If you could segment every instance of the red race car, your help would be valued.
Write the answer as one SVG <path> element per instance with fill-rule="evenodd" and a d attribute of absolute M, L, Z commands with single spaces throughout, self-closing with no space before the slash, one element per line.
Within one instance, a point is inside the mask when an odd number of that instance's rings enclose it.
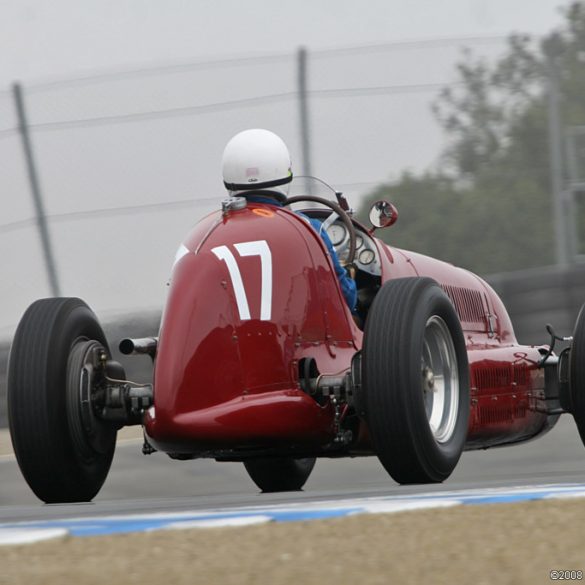
<path fill-rule="evenodd" d="M 374 229 L 391 226 L 398 216 L 393 204 L 380 200 L 371 208 L 369 229 L 354 219 L 341 193 L 334 201 L 311 195 L 290 198 L 288 204 L 303 202 L 310 204 L 303 214 L 320 219 L 342 261 L 354 268 L 359 301 L 354 315 L 347 307 L 324 241 L 301 214 L 237 197 L 224 200 L 221 209 L 198 222 L 177 253 L 158 337 L 122 340 L 121 353 L 148 353 L 154 360 L 154 383 L 145 386 L 127 380 L 122 365 L 112 360 L 106 339 L 93 312 L 77 298 L 41 299 L 30 306 L 19 324 L 11 350 L 8 378 L 9 421 L 14 449 L 24 477 L 36 495 L 45 502 L 89 501 L 98 493 L 108 473 L 114 452 L 117 430 L 126 425 L 144 425 L 144 452 L 161 451 L 176 459 L 208 458 L 243 462 L 251 478 L 264 492 L 301 489 L 319 457 L 344 457 L 376 454 L 393 479 L 402 484 L 441 482 L 450 476 L 463 451 L 523 442 L 549 431 L 563 412 L 573 413 L 581 435 L 585 439 L 585 310 L 580 311 L 571 345 L 556 356 L 553 343 L 540 347 L 519 345 L 504 305 L 488 284 L 476 275 L 443 262 L 386 245 L 373 236 Z"/>

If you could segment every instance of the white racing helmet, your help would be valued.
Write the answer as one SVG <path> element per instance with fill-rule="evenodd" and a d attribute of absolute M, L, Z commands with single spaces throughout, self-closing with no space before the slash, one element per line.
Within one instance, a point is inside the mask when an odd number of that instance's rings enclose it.
<path fill-rule="evenodd" d="M 245 196 L 247 191 L 267 190 L 272 195 L 282 201 L 286 200 L 288 193 L 288 183 L 292 182 L 291 160 L 289 151 L 283 140 L 272 132 L 262 129 L 250 129 L 237 134 L 227 144 L 223 154 L 222 169 L 224 185 L 231 193 Z"/>

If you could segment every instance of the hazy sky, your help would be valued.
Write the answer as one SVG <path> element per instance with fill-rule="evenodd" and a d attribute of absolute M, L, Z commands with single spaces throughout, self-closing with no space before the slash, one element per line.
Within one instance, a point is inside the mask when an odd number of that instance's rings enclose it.
<path fill-rule="evenodd" d="M 503 42 L 460 41 L 444 46 L 408 44 L 358 53 L 319 53 L 320 49 L 443 38 L 499 36 L 516 31 L 543 34 L 558 25 L 560 0 L 389 0 L 351 1 L 197 0 L 56 0 L 50 1 L 0 0 L 0 244 L 6 252 L 0 259 L 1 274 L 10 276 L 0 280 L 0 337 L 10 333 L 30 301 L 49 294 L 35 224 L 17 224 L 34 216 L 18 136 L 1 132 L 16 126 L 9 85 L 17 79 L 23 83 L 32 131 L 32 137 L 64 294 L 84 297 L 100 314 L 160 306 L 173 255 L 185 233 L 201 214 L 216 208 L 223 194 L 218 167 L 224 145 L 233 134 L 247 127 L 267 127 L 281 134 L 289 144 L 297 170 L 300 159 L 297 103 L 292 99 L 217 112 L 78 127 L 51 127 L 56 122 L 183 108 L 296 91 L 295 51 L 303 44 L 309 51 L 309 88 L 316 90 L 385 86 L 428 86 L 428 90 L 363 97 L 315 97 L 311 102 L 313 171 L 345 190 L 355 202 L 376 183 L 397 176 L 404 168 L 419 170 L 435 163 L 444 139 L 429 109 L 439 87 L 454 80 L 454 65 L 464 45 L 490 58 L 503 48 Z M 95 74 L 243 56 L 290 53 L 280 61 L 175 71 L 71 85 L 42 86 L 48 81 Z M 140 205 L 154 206 L 193 199 L 197 206 L 157 207 L 115 215 L 82 215 L 93 210 Z"/>
<path fill-rule="evenodd" d="M 288 51 L 302 44 L 316 48 L 445 36 L 461 36 L 506 33 L 515 30 L 540 33 L 550 29 L 558 20 L 559 0 L 339 0 L 298 0 L 286 3 L 273 0 L 55 0 L 50 2 L 23 0 L 0 0 L 0 84 L 5 85 L 15 79 L 33 80 L 54 76 L 65 76 L 81 71 L 163 63 L 250 52 Z"/>

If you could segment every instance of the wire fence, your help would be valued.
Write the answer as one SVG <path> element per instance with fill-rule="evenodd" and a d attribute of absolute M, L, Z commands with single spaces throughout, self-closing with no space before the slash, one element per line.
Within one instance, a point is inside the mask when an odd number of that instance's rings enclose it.
<path fill-rule="evenodd" d="M 224 195 L 220 174 L 220 161 L 224 145 L 236 132 L 251 127 L 267 127 L 283 137 L 292 151 L 294 168 L 299 173 L 302 159 L 299 120 L 298 62 L 296 54 L 271 54 L 80 75 L 76 77 L 23 84 L 31 140 L 49 228 L 54 247 L 57 271 L 63 294 L 85 298 L 99 312 L 157 307 L 163 301 L 166 281 L 174 253 L 184 235 L 200 217 L 216 209 Z M 443 139 L 429 107 L 441 88 L 454 84 L 454 65 L 465 45 L 492 58 L 504 49 L 504 36 L 418 41 L 309 51 L 308 88 L 312 171 L 346 192 L 353 205 L 380 182 L 394 178 L 405 169 L 420 169 L 436 163 Z M 25 307 L 36 298 L 49 295 L 49 290 L 11 90 L 0 91 L 0 240 L 4 278 L 0 284 L 0 335 L 10 334 Z"/>

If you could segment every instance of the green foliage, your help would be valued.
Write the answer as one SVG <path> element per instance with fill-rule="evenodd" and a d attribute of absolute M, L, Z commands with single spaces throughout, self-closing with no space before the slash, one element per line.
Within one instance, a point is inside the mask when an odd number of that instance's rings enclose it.
<path fill-rule="evenodd" d="M 394 227 L 376 232 L 379 237 L 396 247 L 421 252 L 481 273 L 490 273 L 552 263 L 549 202 L 544 198 L 533 200 L 524 198 L 523 194 L 536 191 L 538 187 L 533 178 L 510 175 L 506 178 L 500 176 L 486 177 L 481 188 L 457 188 L 453 180 L 444 176 L 428 174 L 423 176 L 404 175 L 397 184 L 380 186 L 371 196 L 370 202 L 379 199 L 388 199 L 394 202 L 399 211 L 399 219 Z"/>
<path fill-rule="evenodd" d="M 418 175 L 404 174 L 396 183 L 379 186 L 366 200 L 361 211 L 364 217 L 373 200 L 384 198 L 392 200 L 398 208 L 400 217 L 395 227 L 377 233 L 393 245 L 431 255 L 481 273 L 491 273 L 554 263 L 553 224 L 549 160 L 547 97 L 550 76 L 556 76 L 562 97 L 562 116 L 565 127 L 585 124 L 585 2 L 573 2 L 564 12 L 565 20 L 561 30 L 552 32 L 540 44 L 524 34 L 510 37 L 505 55 L 493 64 L 475 57 L 467 51 L 457 69 L 459 82 L 455 88 L 445 88 L 436 99 L 433 110 L 449 141 L 441 157 L 441 170 Z M 584 242 L 585 204 L 581 202 L 579 208 L 579 233 Z M 581 161 L 585 176 L 585 155 Z"/>

